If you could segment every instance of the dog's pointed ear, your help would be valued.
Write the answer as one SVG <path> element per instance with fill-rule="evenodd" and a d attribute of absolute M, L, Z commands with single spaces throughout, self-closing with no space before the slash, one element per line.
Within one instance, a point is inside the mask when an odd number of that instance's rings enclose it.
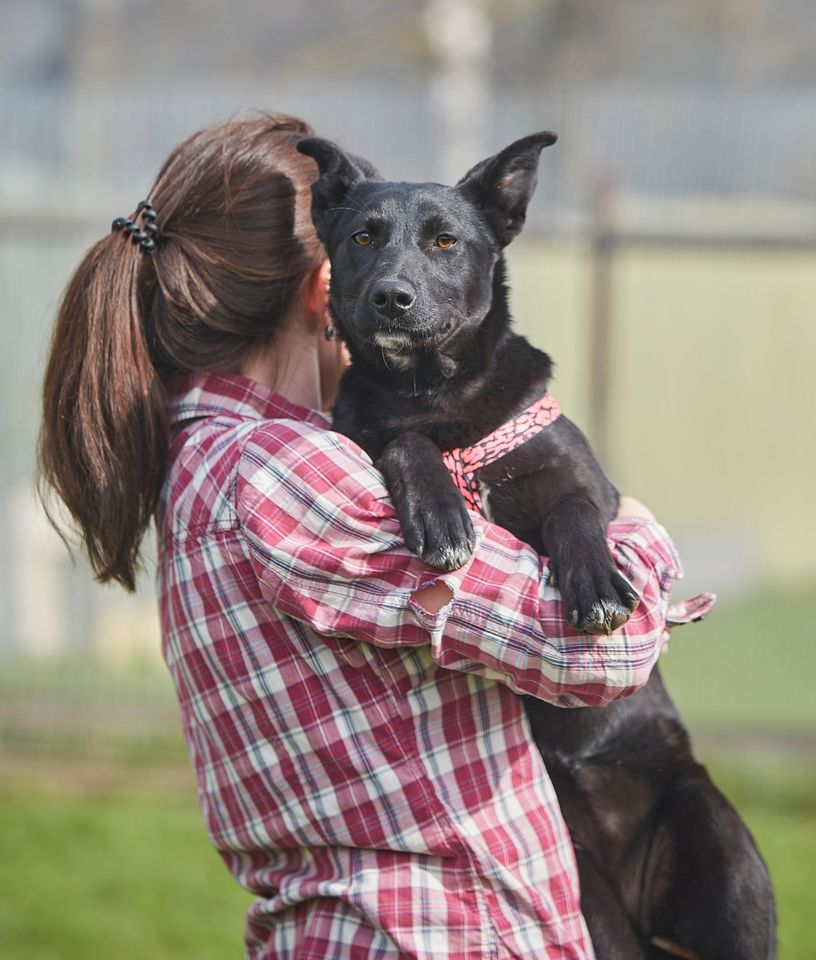
<path fill-rule="evenodd" d="M 474 166 L 456 185 L 461 192 L 486 214 L 501 245 L 506 246 L 520 231 L 525 221 L 527 208 L 536 186 L 539 157 L 542 149 L 556 142 L 557 134 L 544 130 L 516 141 L 495 155 Z"/>
<path fill-rule="evenodd" d="M 333 142 L 320 138 L 306 138 L 298 142 L 297 148 L 300 153 L 312 157 L 317 163 L 319 176 L 312 185 L 312 214 L 315 225 L 319 228 L 324 215 L 330 207 L 338 205 L 353 186 L 365 180 L 379 180 L 380 176 L 374 167 L 366 160 L 344 151 Z"/>

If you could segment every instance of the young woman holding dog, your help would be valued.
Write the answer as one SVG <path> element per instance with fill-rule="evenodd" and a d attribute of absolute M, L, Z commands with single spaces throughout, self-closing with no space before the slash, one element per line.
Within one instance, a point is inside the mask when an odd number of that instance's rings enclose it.
<path fill-rule="evenodd" d="M 406 550 L 381 477 L 358 447 L 331 431 L 327 414 L 345 363 L 342 345 L 331 335 L 328 266 L 308 213 L 314 162 L 295 150 L 310 128 L 294 118 L 265 116 L 217 125 L 192 136 L 172 150 L 147 200 L 90 249 L 65 291 L 45 377 L 40 454 L 42 485 L 65 502 L 98 580 L 134 588 L 142 538 L 155 516 L 159 534 L 158 581 L 164 655 L 174 680 L 208 834 L 237 881 L 257 895 L 247 917 L 246 950 L 251 958 L 365 958 L 592 957 L 580 908 L 573 852 L 546 772 L 528 734 L 519 692 L 567 706 L 603 704 L 643 686 L 663 644 L 669 586 L 680 570 L 671 540 L 645 507 L 627 498 L 608 533 L 615 562 L 644 599 L 627 625 L 610 637 L 588 639 L 567 629 L 558 593 L 547 585 L 547 563 L 501 529 L 474 518 L 480 541 L 465 568 L 441 577 Z"/>

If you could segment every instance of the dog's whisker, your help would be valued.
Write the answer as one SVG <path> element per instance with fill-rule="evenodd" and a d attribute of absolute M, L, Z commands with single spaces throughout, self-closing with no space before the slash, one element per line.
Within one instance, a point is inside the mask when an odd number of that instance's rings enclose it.
<path fill-rule="evenodd" d="M 366 214 L 363 210 L 357 207 L 349 206 L 337 206 L 335 207 L 329 208 L 327 212 L 334 212 L 345 211 L 357 213 L 361 215 Z"/>
<path fill-rule="evenodd" d="M 385 366 L 389 371 L 393 370 L 392 366 L 388 363 L 387 355 L 384 348 L 381 347 L 380 350 L 383 362 Z"/>

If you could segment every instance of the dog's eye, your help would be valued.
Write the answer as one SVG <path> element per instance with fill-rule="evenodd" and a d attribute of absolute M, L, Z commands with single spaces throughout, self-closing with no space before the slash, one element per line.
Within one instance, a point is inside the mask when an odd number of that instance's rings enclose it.
<path fill-rule="evenodd" d="M 362 246 L 367 246 L 372 245 L 373 239 L 369 232 L 364 230 L 361 230 L 352 235 L 352 238 L 357 245 Z"/>
<path fill-rule="evenodd" d="M 442 249 L 449 249 L 457 242 L 457 238 L 447 233 L 444 233 L 437 236 L 435 240 L 435 245 Z"/>

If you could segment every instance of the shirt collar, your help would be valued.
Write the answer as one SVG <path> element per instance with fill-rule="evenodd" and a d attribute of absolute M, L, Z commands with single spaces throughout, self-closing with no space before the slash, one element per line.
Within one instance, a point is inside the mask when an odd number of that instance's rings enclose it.
<path fill-rule="evenodd" d="M 172 379 L 167 386 L 169 398 L 168 413 L 171 423 L 177 425 L 192 419 L 227 416 L 253 420 L 287 419 L 305 421 L 324 429 L 332 427 L 328 416 L 303 406 L 292 403 L 263 384 L 238 374 L 220 375 L 189 375 Z"/>

